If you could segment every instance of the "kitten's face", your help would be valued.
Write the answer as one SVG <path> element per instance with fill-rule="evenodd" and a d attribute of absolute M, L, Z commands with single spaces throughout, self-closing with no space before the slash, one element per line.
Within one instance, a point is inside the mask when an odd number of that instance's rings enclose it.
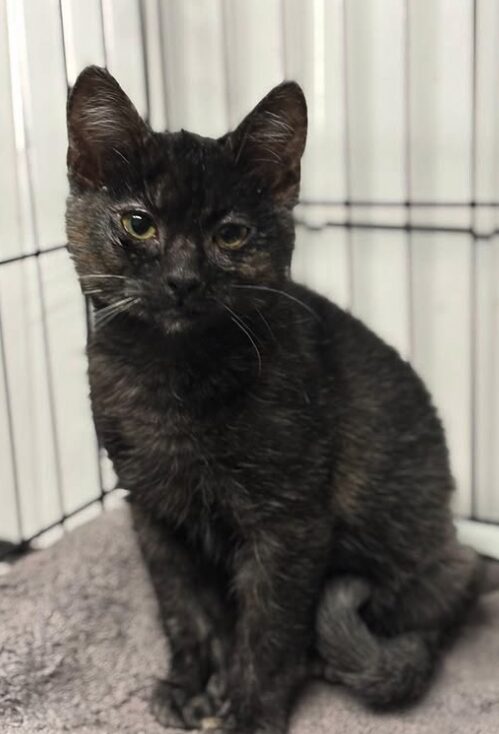
<path fill-rule="evenodd" d="M 178 333 L 228 315 L 234 316 L 264 304 L 271 293 L 264 288 L 278 288 L 288 274 L 294 238 L 291 210 L 298 195 L 300 163 L 306 137 L 306 106 L 299 86 L 290 82 L 274 89 L 233 132 L 216 141 L 189 133 L 153 133 L 145 124 L 115 80 L 105 71 L 91 66 L 80 75 L 71 94 L 68 107 L 69 150 L 68 165 L 71 188 L 67 211 L 68 244 L 84 291 L 92 297 L 105 321 L 122 312 L 160 326 L 166 333 Z"/>

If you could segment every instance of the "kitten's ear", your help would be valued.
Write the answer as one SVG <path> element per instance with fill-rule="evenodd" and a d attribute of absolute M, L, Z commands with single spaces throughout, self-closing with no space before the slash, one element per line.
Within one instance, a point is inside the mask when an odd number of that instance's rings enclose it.
<path fill-rule="evenodd" d="M 101 186 L 111 175 L 118 175 L 147 132 L 147 127 L 130 100 L 114 78 L 105 69 L 95 66 L 89 66 L 80 73 L 69 95 L 67 110 L 68 136 L 69 143 L 67 160 L 70 179 L 84 186 L 95 188 Z"/>
<path fill-rule="evenodd" d="M 235 131 L 228 134 L 223 140 L 234 156 L 236 163 L 247 170 L 255 172 L 267 183 L 276 199 L 291 207 L 295 204 L 298 196 L 300 177 L 300 162 L 305 146 L 307 130 L 307 109 L 304 95 L 299 85 L 295 82 L 283 82 L 269 92 L 241 123 Z"/>

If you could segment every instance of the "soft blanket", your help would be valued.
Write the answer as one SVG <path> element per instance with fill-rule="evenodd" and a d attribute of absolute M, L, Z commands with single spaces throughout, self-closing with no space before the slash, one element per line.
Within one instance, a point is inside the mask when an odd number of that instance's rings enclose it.
<path fill-rule="evenodd" d="M 73 731 L 83 734 L 166 734 L 149 713 L 148 698 L 155 679 L 167 673 L 168 648 L 157 622 L 156 603 L 131 530 L 127 507 L 108 512 L 74 531 L 49 549 L 32 553 L 16 562 L 7 574 L 0 576 L 0 733 L 5 734 L 44 732 L 51 734 Z M 447 654 L 430 692 L 422 702 L 407 711 L 378 714 L 366 710 L 347 691 L 322 684 L 310 685 L 298 701 L 291 725 L 291 734 L 499 734 L 499 564 L 491 564 L 479 606 L 454 646 Z"/>

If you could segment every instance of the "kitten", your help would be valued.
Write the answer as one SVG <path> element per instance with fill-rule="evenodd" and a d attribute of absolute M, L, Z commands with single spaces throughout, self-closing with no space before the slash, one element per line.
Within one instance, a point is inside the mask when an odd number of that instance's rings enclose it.
<path fill-rule="evenodd" d="M 414 699 L 424 691 L 445 636 L 459 620 L 472 594 L 476 556 L 456 543 L 449 505 L 453 485 L 442 427 L 426 389 L 411 367 L 358 320 L 317 294 L 289 280 L 294 238 L 292 211 L 297 199 L 307 124 L 306 102 L 298 84 L 286 81 L 271 91 L 233 132 L 214 140 L 186 132 L 155 133 L 146 125 L 116 81 L 104 70 L 91 66 L 80 74 L 68 101 L 70 195 L 67 210 L 68 244 L 83 290 L 94 302 L 96 327 L 88 345 L 91 397 L 97 433 L 113 462 L 121 486 L 128 489 L 137 536 L 156 591 L 162 621 L 172 649 L 169 679 L 159 684 L 153 702 L 155 715 L 165 725 L 271 734 L 285 733 L 290 708 L 306 678 L 316 674 L 348 686 L 371 705 L 387 705 Z"/>

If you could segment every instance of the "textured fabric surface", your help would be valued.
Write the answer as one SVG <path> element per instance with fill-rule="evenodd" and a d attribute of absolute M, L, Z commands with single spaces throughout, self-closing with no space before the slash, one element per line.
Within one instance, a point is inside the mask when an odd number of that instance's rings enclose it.
<path fill-rule="evenodd" d="M 17 562 L 9 573 L 0 577 L 0 733 L 41 732 L 56 733 L 74 731 L 84 734 L 165 734 L 166 730 L 155 723 L 148 711 L 148 696 L 156 678 L 166 675 L 168 651 L 157 621 L 155 601 L 131 530 L 127 507 L 110 512 L 75 530 L 48 550 L 34 553 Z M 291 725 L 291 734 L 460 734 L 497 734 L 499 730 L 499 564 L 490 564 L 487 583 L 479 605 L 454 647 L 447 654 L 431 690 L 423 701 L 408 711 L 377 715 L 366 710 L 345 691 L 317 683 L 307 689 L 297 705 Z"/>

